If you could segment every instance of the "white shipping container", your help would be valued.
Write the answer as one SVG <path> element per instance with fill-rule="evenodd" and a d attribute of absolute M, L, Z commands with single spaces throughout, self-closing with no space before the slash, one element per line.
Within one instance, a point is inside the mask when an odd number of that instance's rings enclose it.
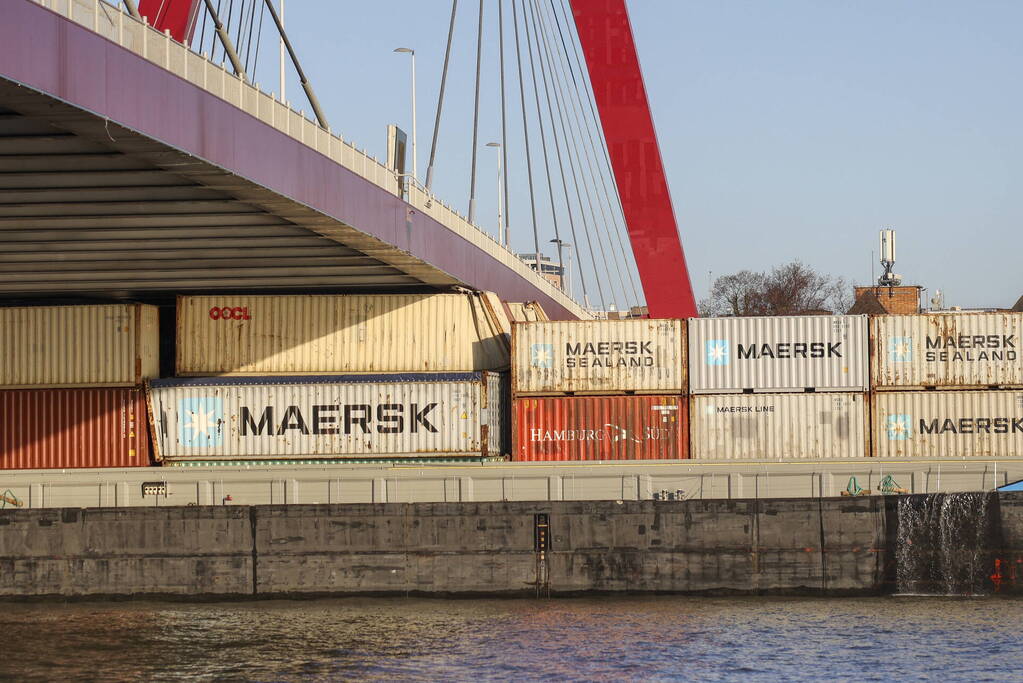
<path fill-rule="evenodd" d="M 887 458 L 932 456 L 940 457 L 1023 456 L 1023 391 L 915 391 L 911 392 L 880 392 L 873 395 L 873 426 L 874 456 Z"/>
<path fill-rule="evenodd" d="M 181 376 L 420 372 L 458 372 L 508 369 L 510 322 L 496 297 L 484 294 L 416 294 L 404 295 L 183 296 L 178 299 L 177 374 Z"/>
<path fill-rule="evenodd" d="M 867 333 L 867 315 L 840 316 L 794 316 L 707 318 L 690 319 L 688 327 L 689 351 L 689 376 L 691 393 L 787 392 L 791 391 L 864 392 L 869 389 Z"/>
<path fill-rule="evenodd" d="M 685 350 L 683 321 L 664 319 L 630 319 L 625 320 L 534 322 L 513 324 L 512 340 L 513 392 L 516 396 L 538 395 L 623 393 L 628 392 L 670 394 L 683 392 L 685 385 Z"/>
<path fill-rule="evenodd" d="M 209 378 L 154 380 L 147 387 L 156 458 L 167 461 L 302 458 L 383 458 L 407 456 L 497 456 L 507 453 L 507 376 L 483 372 L 470 373 L 285 377 Z"/>
<path fill-rule="evenodd" d="M 867 406 L 864 393 L 785 393 L 781 394 L 732 394 L 692 396 L 690 410 L 690 457 L 696 459 L 813 459 L 865 458 L 868 454 Z"/>
<path fill-rule="evenodd" d="M 138 386 L 146 379 L 159 376 L 159 330 L 158 309 L 154 306 L 135 304 L 17 307 L 0 308 L 0 387 L 8 389 L 42 387 L 55 388 Z"/>
<path fill-rule="evenodd" d="M 1023 337 L 1023 313 L 1009 312 L 990 313 L 934 313 L 918 315 L 892 315 L 876 316 L 871 319 L 872 369 L 873 388 L 880 390 L 902 390 L 916 388 L 954 389 L 1023 386 L 1023 358 L 1021 344 Z"/>

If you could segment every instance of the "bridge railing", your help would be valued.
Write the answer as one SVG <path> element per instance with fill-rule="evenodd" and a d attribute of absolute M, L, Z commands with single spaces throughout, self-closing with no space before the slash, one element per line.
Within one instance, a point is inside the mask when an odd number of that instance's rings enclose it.
<path fill-rule="evenodd" d="M 167 31 L 162 33 L 129 15 L 120 4 L 114 5 L 104 0 L 31 0 L 99 34 L 118 45 L 190 82 L 317 151 L 389 193 L 399 197 L 399 181 L 394 171 L 338 134 L 321 127 L 272 93 L 263 92 L 255 85 L 227 70 L 226 63 L 216 64 L 187 46 L 174 40 Z M 580 317 L 587 318 L 593 315 L 531 268 L 490 234 L 470 222 L 453 208 L 412 182 L 403 198 L 415 209 L 439 222 L 531 282 L 539 289 Z"/>

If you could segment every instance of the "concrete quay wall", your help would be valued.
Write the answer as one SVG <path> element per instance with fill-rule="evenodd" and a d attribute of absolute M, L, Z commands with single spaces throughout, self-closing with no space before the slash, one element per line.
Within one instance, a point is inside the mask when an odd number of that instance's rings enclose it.
<path fill-rule="evenodd" d="M 187 598 L 341 595 L 551 595 L 593 592 L 761 593 L 870 595 L 892 591 L 897 497 L 674 501 L 594 501 L 250 506 L 9 510 L 0 511 L 0 599 L 116 596 Z M 1023 496 L 1003 495 L 1001 527 L 1015 554 L 1005 556 L 1006 567 L 1023 557 Z M 549 550 L 538 550 L 537 525 L 547 515 Z"/>

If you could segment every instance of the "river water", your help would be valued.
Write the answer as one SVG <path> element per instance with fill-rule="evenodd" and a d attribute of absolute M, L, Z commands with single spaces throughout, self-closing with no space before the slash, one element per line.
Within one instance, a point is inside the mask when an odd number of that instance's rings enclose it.
<path fill-rule="evenodd" d="M 191 604 L 141 603 L 4 604 L 0 675 L 4 680 L 245 680 L 249 681 L 430 679 L 437 680 L 664 680 L 743 681 L 808 680 L 845 681 L 933 680 L 1006 681 L 1023 679 L 1023 601 L 997 598 L 894 597 L 858 599 L 702 598 L 658 596 L 533 600 L 348 599 Z"/>

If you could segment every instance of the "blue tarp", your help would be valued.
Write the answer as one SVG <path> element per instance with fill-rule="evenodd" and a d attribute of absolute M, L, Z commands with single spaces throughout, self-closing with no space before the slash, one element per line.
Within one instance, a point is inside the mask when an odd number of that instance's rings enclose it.
<path fill-rule="evenodd" d="M 1023 492 L 1023 479 L 1006 485 L 996 490 L 1003 492 Z"/>

